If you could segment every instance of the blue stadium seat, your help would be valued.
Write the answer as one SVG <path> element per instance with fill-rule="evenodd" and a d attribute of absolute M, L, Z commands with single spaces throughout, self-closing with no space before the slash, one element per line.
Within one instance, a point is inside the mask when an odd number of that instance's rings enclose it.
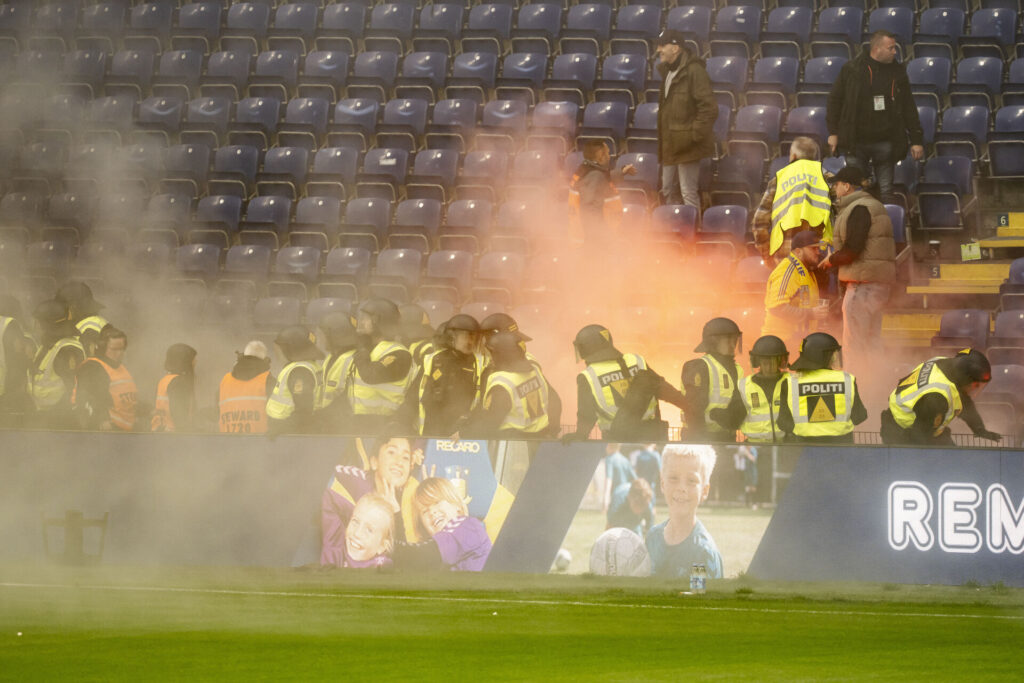
<path fill-rule="evenodd" d="M 449 59 L 447 53 L 436 51 L 422 51 L 409 53 L 402 61 L 401 73 L 396 82 L 395 93 L 396 97 L 405 98 L 418 98 L 430 103 L 434 103 L 436 94 L 442 91 L 446 79 Z"/>
<path fill-rule="evenodd" d="M 1013 178 L 1024 177 L 1024 105 L 1003 106 L 995 112 L 994 132 L 990 136 L 988 147 L 989 155 L 990 176 L 994 178 Z"/>
<path fill-rule="evenodd" d="M 952 106 L 943 111 L 941 128 L 935 138 L 935 149 L 937 154 L 949 156 L 964 156 L 978 162 L 988 138 L 989 112 L 988 107 L 978 106 Z"/>
<path fill-rule="evenodd" d="M 893 227 L 893 234 L 894 240 L 897 245 L 902 245 L 908 242 L 906 227 L 906 212 L 903 206 L 895 204 L 884 204 Z"/>
<path fill-rule="evenodd" d="M 388 238 L 388 246 L 392 248 L 411 248 L 426 253 L 436 244 L 442 217 L 442 204 L 440 200 L 427 198 L 415 198 L 401 201 L 396 207 Z"/>
<path fill-rule="evenodd" d="M 774 106 L 785 109 L 796 89 L 800 65 L 799 59 L 789 56 L 777 56 L 775 57 L 763 57 L 754 63 L 753 78 L 749 85 L 746 95 L 746 103 L 750 105 L 761 104 Z"/>
<path fill-rule="evenodd" d="M 679 5 L 670 9 L 666 17 L 665 28 L 682 32 L 687 37 L 687 46 L 696 54 L 704 54 L 704 48 L 709 40 L 712 22 L 712 8 L 698 5 Z"/>
<path fill-rule="evenodd" d="M 896 35 L 898 41 L 903 47 L 911 44 L 913 36 L 914 16 L 914 10 L 903 7 L 881 7 L 872 11 L 869 16 L 866 33 L 870 34 L 880 30 L 886 30 Z"/>
<path fill-rule="evenodd" d="M 177 135 L 181 127 L 184 109 L 184 102 L 176 97 L 160 95 L 150 97 L 140 102 L 136 122 L 137 129 L 162 134 L 165 144 L 169 144 L 171 137 Z"/>
<path fill-rule="evenodd" d="M 262 297 L 255 304 L 252 315 L 254 328 L 259 332 L 276 333 L 287 326 L 301 324 L 302 304 L 299 298 L 283 296 Z"/>
<path fill-rule="evenodd" d="M 618 156 L 614 167 L 620 171 L 625 165 L 632 164 L 636 169 L 636 175 L 626 176 L 617 186 L 624 202 L 643 203 L 651 203 L 657 196 L 660 178 L 660 170 L 656 154 L 641 152 L 632 152 Z"/>
<path fill-rule="evenodd" d="M 493 206 L 490 201 L 478 199 L 457 199 L 449 204 L 439 238 L 439 244 L 442 249 L 450 249 L 468 251 L 472 253 L 479 253 L 482 244 L 486 243 L 490 236 L 493 219 Z"/>
<path fill-rule="evenodd" d="M 730 56 L 713 56 L 706 60 L 707 71 L 712 84 L 713 89 L 720 104 L 727 104 L 731 109 L 735 109 L 739 94 L 745 91 L 747 80 L 747 59 Z"/>
<path fill-rule="evenodd" d="M 730 155 L 748 155 L 753 154 L 766 161 L 772 158 L 775 147 L 778 142 L 782 119 L 782 111 L 778 106 L 764 105 L 746 105 L 737 111 L 728 145 Z"/>
<path fill-rule="evenodd" d="M 826 121 L 825 107 L 808 107 L 802 106 L 791 109 L 788 114 L 783 129 L 781 139 L 790 141 L 797 136 L 806 136 L 814 138 L 821 147 L 827 142 L 828 132 Z M 785 152 L 788 153 L 788 145 Z"/>
<path fill-rule="evenodd" d="M 511 304 L 514 294 L 521 285 L 525 265 L 523 256 L 519 253 L 490 251 L 481 255 L 478 264 L 478 275 L 475 279 L 472 286 L 473 297 L 479 305 L 476 309 L 477 320 L 483 320 L 489 311 L 493 312 L 495 303 L 502 308 Z M 471 304 L 462 308 L 463 313 L 473 311 Z M 489 302 L 491 306 L 486 306 L 483 302 Z"/>
<path fill-rule="evenodd" d="M 938 110 L 942 109 L 944 96 L 948 93 L 952 70 L 950 60 L 940 57 L 924 57 L 910 60 L 906 67 L 907 73 L 917 104 L 929 104 Z"/>
<path fill-rule="evenodd" d="M 343 202 L 341 198 L 326 196 L 308 196 L 299 200 L 296 205 L 294 219 L 291 224 L 289 232 L 289 244 L 295 246 L 315 246 L 326 253 L 337 240 L 342 218 Z"/>
<path fill-rule="evenodd" d="M 328 137 L 328 141 L 332 146 L 351 147 L 361 152 L 369 148 L 376 130 L 378 113 L 380 108 L 379 102 L 371 98 L 346 98 L 338 101 L 335 106 L 332 123 Z"/>
<path fill-rule="evenodd" d="M 189 101 L 185 113 L 185 119 L 181 126 L 180 137 L 181 142 L 205 144 L 211 148 L 218 147 L 226 138 L 230 120 L 232 105 L 232 101 L 223 97 L 202 96 Z"/>
<path fill-rule="evenodd" d="M 691 243 L 695 240 L 698 217 L 698 211 L 696 207 L 685 205 L 665 205 L 656 206 L 651 216 L 651 226 L 654 231 L 668 233 L 677 236 L 687 243 Z"/>
<path fill-rule="evenodd" d="M 972 105 L 981 106 L 992 109 L 1002 89 L 1003 73 L 1003 60 L 990 57 L 971 57 L 960 60 L 956 68 L 956 82 L 949 86 L 950 104 L 954 106 L 965 106 Z"/>
<path fill-rule="evenodd" d="M 591 139 L 603 140 L 608 146 L 612 155 L 616 155 L 625 138 L 629 114 L 629 107 L 623 102 L 594 102 L 587 105 L 583 114 L 582 126 L 577 134 L 577 147 L 582 148 L 582 142 Z"/>
<path fill-rule="evenodd" d="M 509 166 L 508 154 L 502 151 L 481 149 L 467 152 L 464 158 L 462 171 L 458 181 L 457 193 L 460 199 L 465 198 L 483 199 L 493 203 L 502 191 L 506 180 Z"/>
<path fill-rule="evenodd" d="M 461 36 L 465 9 L 462 4 L 450 3 L 431 3 L 423 5 L 420 11 L 418 28 L 415 32 L 412 41 L 415 51 L 438 52 L 449 57 L 453 54 Z"/>
<path fill-rule="evenodd" d="M 525 53 L 515 53 L 505 57 L 502 66 L 502 75 L 496 82 L 496 99 L 522 99 L 527 105 L 532 106 L 536 104 L 538 97 L 538 92 L 542 85 L 547 73 L 548 60 L 545 54 Z"/>
<path fill-rule="evenodd" d="M 232 243 L 239 229 L 242 211 L 242 198 L 234 195 L 210 195 L 199 199 L 197 204 L 188 238 L 191 243 L 198 243 L 216 244 L 226 250 Z"/>
<path fill-rule="evenodd" d="M 369 50 L 391 51 L 401 56 L 405 53 L 405 45 L 412 37 L 415 18 L 415 6 L 403 3 L 382 3 L 373 7 L 371 11 L 370 23 L 364 35 L 364 48 Z"/>
<path fill-rule="evenodd" d="M 840 72 L 847 59 L 843 57 L 827 56 L 813 57 L 805 62 L 803 80 L 797 91 L 796 99 L 799 106 L 826 106 L 828 95 L 833 85 L 837 80 Z"/>
<path fill-rule="evenodd" d="M 469 147 L 472 142 L 477 123 L 477 114 L 478 106 L 476 102 L 470 99 L 445 99 L 439 101 L 434 107 L 430 123 L 425 136 L 425 142 L 428 148 L 451 149 L 463 151 Z"/>
<path fill-rule="evenodd" d="M 235 101 L 239 99 L 240 95 L 246 92 L 250 74 L 250 62 L 251 58 L 247 53 L 239 51 L 222 51 L 211 54 L 208 59 L 206 72 L 200 80 L 200 90 L 204 95 L 222 97 Z"/>
<path fill-rule="evenodd" d="M 643 94 L 647 79 L 647 59 L 643 56 L 632 54 L 614 54 L 606 57 L 602 62 L 600 79 L 595 82 L 594 97 L 596 101 L 618 101 L 627 103 L 631 107 L 643 99 Z"/>
<path fill-rule="evenodd" d="M 918 203 L 922 230 L 962 230 L 972 218 L 977 206 L 977 200 L 974 179 L 974 164 L 971 159 L 964 157 L 948 157 L 939 156 L 926 160 L 921 181 L 917 184 Z"/>
<path fill-rule="evenodd" d="M 651 46 L 661 30 L 662 11 L 660 7 L 652 5 L 637 4 L 623 6 L 618 9 L 615 16 L 614 28 L 611 34 L 610 49 L 612 54 L 629 53 L 640 55 L 646 59 L 651 59 Z"/>
<path fill-rule="evenodd" d="M 307 246 L 295 246 L 289 245 L 280 249 L 275 256 L 270 278 L 267 285 L 267 292 L 272 296 L 293 295 L 303 300 L 308 299 L 308 289 L 318 281 L 320 275 L 321 259 L 321 250 L 315 247 Z"/>
<path fill-rule="evenodd" d="M 579 53 L 585 53 L 598 56 L 603 53 L 602 44 L 610 39 L 612 14 L 610 6 L 598 4 L 578 4 L 569 8 L 566 19 L 566 25 L 559 39 L 559 49 L 562 54 Z"/>
<path fill-rule="evenodd" d="M 165 167 L 166 177 L 162 184 L 166 188 L 175 188 L 180 187 L 192 196 L 199 196 L 205 192 L 207 175 L 209 170 L 211 153 L 210 149 L 205 145 L 197 144 L 179 144 L 168 148 L 165 159 Z"/>
<path fill-rule="evenodd" d="M 280 100 L 270 97 L 249 97 L 237 102 L 235 109 L 235 119 L 231 122 L 228 134 L 228 141 L 232 144 L 246 144 L 264 148 L 269 147 L 270 140 L 276 134 L 281 106 Z"/>
<path fill-rule="evenodd" d="M 211 51 L 211 46 L 218 42 L 221 30 L 221 19 L 223 4 L 215 2 L 195 2 L 182 5 L 178 11 L 176 28 L 172 29 L 171 42 L 172 49 L 181 49 L 198 50 L 205 55 L 209 55 Z"/>
<path fill-rule="evenodd" d="M 715 250 L 724 245 L 734 257 L 744 242 L 748 222 L 747 218 L 748 212 L 745 207 L 733 205 L 718 205 L 710 207 L 704 211 L 699 231 L 697 235 L 697 245 L 712 246 Z"/>
<path fill-rule="evenodd" d="M 544 99 L 550 101 L 572 101 L 581 106 L 585 106 L 589 98 L 589 92 L 593 87 L 597 73 L 597 59 L 594 55 L 585 53 L 559 54 L 553 61 L 551 79 L 544 82 Z"/>
<path fill-rule="evenodd" d="M 489 92 L 494 86 L 496 81 L 498 60 L 496 54 L 484 52 L 463 52 L 456 57 L 453 62 L 452 72 L 446 84 L 445 91 L 445 97 L 449 99 L 472 99 L 482 106 L 487 101 Z"/>
<path fill-rule="evenodd" d="M 928 9 L 921 11 L 920 16 L 918 31 L 914 36 L 914 57 L 942 57 L 952 60 L 955 56 L 955 47 L 958 43 L 959 38 L 963 35 L 965 14 L 963 10 L 944 7 L 937 7 L 933 5 Z"/>
<path fill-rule="evenodd" d="M 247 206 L 245 218 L 240 224 L 241 231 L 239 237 L 242 244 L 260 244 L 277 251 L 288 229 L 292 203 L 289 198 L 278 196 L 259 196 L 250 200 Z"/>
<path fill-rule="evenodd" d="M 530 122 L 530 127 L 527 138 L 527 146 L 532 149 L 556 149 L 561 156 L 573 145 L 576 135 L 579 107 L 573 102 L 541 102 L 534 108 Z"/>
<path fill-rule="evenodd" d="M 130 9 L 129 28 L 123 38 L 124 47 L 130 49 L 141 49 L 153 54 L 159 53 L 168 41 L 174 5 L 168 2 L 139 3 Z"/>
<path fill-rule="evenodd" d="M 275 98 L 282 103 L 287 101 L 296 88 L 298 79 L 299 62 L 300 58 L 298 53 L 288 50 L 265 50 L 259 54 L 256 60 L 255 68 L 250 80 L 247 92 L 250 97 L 255 96 L 269 98 Z"/>
<path fill-rule="evenodd" d="M 397 148 L 382 148 L 378 147 L 368 151 L 364 157 L 362 172 L 357 176 L 356 193 L 358 197 L 373 197 L 385 199 L 393 202 L 403 194 L 402 187 L 405 183 L 408 167 L 409 154 L 406 150 Z"/>
<path fill-rule="evenodd" d="M 363 37 L 365 32 L 367 5 L 362 3 L 350 2 L 352 3 L 332 3 L 325 6 L 322 15 L 321 27 L 315 38 L 315 45 L 318 50 L 344 51 L 351 56 L 355 54 L 357 42 Z"/>
<path fill-rule="evenodd" d="M 101 89 L 105 80 L 108 56 L 106 52 L 99 50 L 86 50 L 80 49 L 65 54 L 62 73 L 64 84 L 77 90 L 83 91 L 86 96 L 90 98 Z"/>
<path fill-rule="evenodd" d="M 305 311 L 305 317 L 307 324 L 313 327 L 318 327 L 321 321 L 328 313 L 339 312 L 343 313 L 347 315 L 351 315 L 353 304 L 353 299 L 337 297 L 320 297 L 310 300 L 307 304 Z"/>
<path fill-rule="evenodd" d="M 938 125 L 938 113 L 934 107 L 927 105 L 917 105 L 918 114 L 923 132 L 924 145 L 930 146 L 934 141 Z"/>
<path fill-rule="evenodd" d="M 340 237 L 340 246 L 357 246 L 369 249 L 373 254 L 378 251 L 383 243 L 387 228 L 390 223 L 392 205 L 390 201 L 377 198 L 356 198 L 347 203 L 343 233 Z"/>
<path fill-rule="evenodd" d="M 81 26 L 75 41 L 79 49 L 96 50 L 109 54 L 114 52 L 114 46 L 118 44 L 126 26 L 126 3 L 115 1 L 90 4 L 83 7 L 80 20 Z"/>
<path fill-rule="evenodd" d="M 561 31 L 563 11 L 561 4 L 545 2 L 525 4 L 519 7 L 516 17 L 516 26 L 512 32 L 511 41 L 513 52 L 546 55 L 552 54 Z"/>
<path fill-rule="evenodd" d="M 473 256 L 469 252 L 450 250 L 442 250 L 434 252 L 428 256 L 425 274 L 420 287 L 421 297 L 447 300 L 457 304 L 465 300 L 470 288 L 473 268 Z"/>
<path fill-rule="evenodd" d="M 149 230 L 168 232 L 173 232 L 176 240 L 178 234 L 184 235 L 190 225 L 191 215 L 191 196 L 180 195 L 168 193 L 159 193 L 150 197 L 143 218 L 142 224 Z"/>
<path fill-rule="evenodd" d="M 982 8 L 971 13 L 970 29 L 969 34 L 960 38 L 960 52 L 963 57 L 989 56 L 999 59 L 1003 58 L 1003 50 L 1015 44 L 1016 28 L 1019 9 L 999 8 Z"/>
<path fill-rule="evenodd" d="M 814 19 L 814 12 L 812 7 L 778 6 L 769 13 L 759 41 L 762 58 L 771 57 L 788 57 L 799 60 L 803 56 L 806 46 L 809 42 Z"/>
<path fill-rule="evenodd" d="M 301 196 L 309 166 L 309 150 L 302 147 L 274 147 L 265 152 L 262 171 L 257 174 L 256 188 L 259 195 L 277 195 L 293 200 Z"/>
<path fill-rule="evenodd" d="M 502 55 L 504 51 L 504 44 L 510 37 L 512 25 L 513 9 L 511 5 L 485 3 L 473 6 L 470 10 L 466 28 L 462 33 L 460 43 L 462 52 L 490 52 L 496 55 Z"/>
<path fill-rule="evenodd" d="M 652 102 L 638 104 L 635 109 L 626 136 L 626 146 L 629 151 L 638 152 L 657 152 L 657 129 L 658 103 Z"/>
<path fill-rule="evenodd" d="M 376 146 L 381 147 L 399 148 L 411 153 L 420 148 L 427 122 L 428 110 L 428 104 L 425 100 L 417 99 L 390 99 L 385 106 L 382 119 L 377 129 L 376 138 Z"/>
<path fill-rule="evenodd" d="M 751 45 L 757 45 L 761 23 L 761 7 L 739 5 L 722 7 L 716 15 L 709 42 L 711 55 L 715 57 L 735 57 L 747 60 L 752 56 Z"/>
<path fill-rule="evenodd" d="M 280 146 L 302 147 L 311 152 L 320 147 L 326 134 L 330 105 L 327 99 L 315 97 L 296 97 L 288 102 L 284 120 L 279 127 L 277 139 Z"/>
<path fill-rule="evenodd" d="M 346 91 L 346 97 L 368 98 L 383 103 L 389 98 L 397 78 L 399 57 L 397 53 L 381 51 L 361 51 L 356 56 Z"/>
<path fill-rule="evenodd" d="M 262 284 L 266 280 L 269 273 L 272 255 L 271 249 L 262 245 L 234 245 L 229 248 L 226 255 L 223 273 L 223 277 L 230 280 L 251 282 L 255 285 Z"/>
<path fill-rule="evenodd" d="M 478 130 L 476 138 L 477 147 L 483 149 L 497 149 L 508 152 L 512 151 L 518 148 L 526 129 L 527 119 L 527 108 L 524 102 L 513 100 L 492 100 L 483 107 L 482 124 Z"/>
<path fill-rule="evenodd" d="M 372 253 L 365 248 L 353 247 L 339 247 L 333 249 L 328 253 L 324 269 L 324 279 L 320 282 L 319 292 L 324 295 L 328 282 L 343 284 L 347 282 L 353 285 L 351 292 L 354 299 L 358 292 L 356 288 L 361 287 L 367 282 L 369 276 Z M 335 291 L 344 292 L 346 288 L 337 288 L 332 288 L 331 296 L 336 296 Z"/>
<path fill-rule="evenodd" d="M 443 202 L 447 200 L 454 189 L 458 171 L 460 153 L 456 150 L 450 149 L 427 149 L 419 152 L 416 156 L 411 174 L 407 177 L 407 196 L 411 199 L 428 198 Z"/>
<path fill-rule="evenodd" d="M 561 194 L 565 191 L 551 181 L 560 173 L 561 152 L 556 150 L 540 148 L 542 149 L 526 149 L 517 153 L 514 158 L 506 190 L 506 195 L 509 199 L 513 197 L 536 198 L 546 196 L 553 192 Z"/>
<path fill-rule="evenodd" d="M 269 31 L 271 5 L 261 2 L 237 2 L 231 4 L 227 13 L 225 29 L 220 40 L 221 49 L 227 51 L 239 51 L 253 57 L 259 54 L 262 43 Z"/>
<path fill-rule="evenodd" d="M 372 296 L 384 298 L 402 304 L 410 302 L 419 284 L 421 275 L 423 256 L 422 252 L 415 249 L 390 248 L 381 250 L 378 255 L 374 272 L 369 279 L 369 291 Z"/>
<path fill-rule="evenodd" d="M 945 312 L 941 317 L 939 330 L 931 341 L 931 348 L 952 349 L 957 346 L 953 353 L 965 347 L 981 349 L 987 348 L 990 325 L 990 317 L 988 312 L 978 309 L 958 309 Z"/>
<path fill-rule="evenodd" d="M 221 247 L 215 244 L 192 243 L 177 248 L 175 257 L 176 267 L 179 274 L 186 277 L 197 278 L 206 282 L 211 282 L 219 276 L 220 270 L 220 263 Z"/>
<path fill-rule="evenodd" d="M 306 192 L 311 196 L 328 196 L 344 199 L 350 194 L 349 188 L 353 188 L 359 164 L 359 152 L 355 149 L 348 147 L 323 147 L 315 153 L 312 168 L 307 177 Z"/>
<path fill-rule="evenodd" d="M 298 80 L 297 93 L 302 97 L 318 97 L 327 101 L 332 105 L 336 103 L 338 92 L 343 92 L 347 81 L 350 57 L 348 52 L 320 50 L 310 50 L 305 57 L 303 71 Z"/>
<path fill-rule="evenodd" d="M 195 50 L 167 50 L 162 53 L 159 60 L 157 72 L 152 85 L 152 91 L 154 95 L 165 94 L 178 97 L 183 101 L 191 99 L 194 92 L 197 92 L 203 64 L 203 54 Z"/>
<path fill-rule="evenodd" d="M 811 53 L 813 57 L 841 57 L 848 60 L 852 57 L 851 45 L 859 45 L 861 40 L 863 21 L 863 8 L 842 6 L 824 8 L 819 14 L 816 31 L 811 36 Z"/>
<path fill-rule="evenodd" d="M 105 89 L 106 96 L 110 96 L 127 93 L 132 95 L 136 100 L 141 99 L 144 94 L 148 94 L 152 82 L 154 66 L 154 53 L 137 50 L 123 49 L 114 54 L 111 60 L 109 73 L 106 80 Z"/>
<path fill-rule="evenodd" d="M 273 26 L 268 32 L 266 41 L 268 49 L 290 51 L 301 57 L 307 53 L 312 43 L 316 33 L 318 20 L 318 5 L 311 2 L 296 2 L 279 5 L 275 10 Z"/>

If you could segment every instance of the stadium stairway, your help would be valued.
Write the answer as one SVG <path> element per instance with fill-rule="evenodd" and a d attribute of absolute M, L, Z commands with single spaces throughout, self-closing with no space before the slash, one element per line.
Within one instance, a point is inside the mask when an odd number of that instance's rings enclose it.
<path fill-rule="evenodd" d="M 907 295 L 920 296 L 923 309 L 936 305 L 946 308 L 955 308 L 968 304 L 974 307 L 994 309 L 998 302 L 999 286 L 1009 275 L 1010 259 L 997 261 L 980 261 L 960 263 L 936 263 L 929 266 L 928 278 L 922 283 L 908 285 L 905 290 Z"/>
<path fill-rule="evenodd" d="M 930 348 L 931 339 L 939 331 L 941 316 L 941 312 L 925 311 L 918 309 L 898 309 L 887 312 L 883 317 L 882 328 L 882 338 L 886 348 L 890 350 L 909 351 Z"/>

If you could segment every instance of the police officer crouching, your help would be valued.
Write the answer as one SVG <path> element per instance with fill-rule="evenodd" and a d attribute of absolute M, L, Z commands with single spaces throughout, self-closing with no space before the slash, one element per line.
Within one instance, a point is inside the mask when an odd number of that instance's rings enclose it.
<path fill-rule="evenodd" d="M 863 405 L 853 375 L 842 370 L 841 347 L 835 338 L 825 333 L 812 333 L 801 342 L 800 356 L 789 367 L 796 372 L 784 379 L 781 391 L 782 402 L 778 424 L 787 433 L 787 441 L 814 443 L 854 443 L 853 428 L 867 419 L 867 412 Z"/>
<path fill-rule="evenodd" d="M 315 345 L 315 337 L 305 326 L 295 325 L 284 328 L 276 337 L 275 344 L 279 353 L 286 360 L 286 364 L 279 374 L 277 384 L 267 401 L 266 410 L 268 421 L 268 433 L 272 435 L 283 433 L 313 433 L 317 431 L 314 419 L 314 411 L 319 407 L 322 396 L 322 360 L 325 354 Z"/>
<path fill-rule="evenodd" d="M 561 405 L 560 398 L 545 378 L 538 365 L 527 360 L 525 344 L 515 333 L 500 332 L 490 337 L 486 344 L 492 360 L 492 368 L 484 388 L 482 405 L 474 414 L 464 430 L 467 436 L 512 439 L 526 437 L 556 436 L 560 430 Z"/>
<path fill-rule="evenodd" d="M 348 400 L 352 409 L 352 429 L 357 433 L 367 435 L 378 434 L 395 421 L 416 371 L 409 350 L 398 341 L 400 321 L 400 313 L 397 306 L 389 300 L 377 298 L 368 300 L 360 307 L 356 325 L 358 344 L 353 360 L 354 370 L 347 390 Z"/>
<path fill-rule="evenodd" d="M 324 336 L 329 354 L 323 364 L 323 392 L 318 417 L 321 431 L 330 434 L 346 433 L 351 410 L 346 395 L 347 384 L 351 376 L 357 341 L 356 328 L 349 314 L 336 311 L 324 315 L 320 322 L 320 329 Z"/>
<path fill-rule="evenodd" d="M 958 416 L 970 427 L 974 435 L 990 441 L 1001 441 L 1001 434 L 987 430 L 972 400 L 991 380 L 991 366 L 984 354 L 974 349 L 965 349 L 952 358 L 933 358 L 918 366 L 913 372 L 899 380 L 889 399 L 889 408 L 881 413 L 881 434 L 884 444 L 954 445 L 949 425 Z"/>
<path fill-rule="evenodd" d="M 416 420 L 417 432 L 423 435 L 439 437 L 450 436 L 457 432 L 462 422 L 467 419 L 479 396 L 481 375 L 483 370 L 482 357 L 477 354 L 480 338 L 480 326 L 476 319 L 466 314 L 457 314 L 445 323 L 438 341 L 440 349 L 426 356 L 418 377 L 409 390 L 417 392 L 414 405 L 419 406 Z M 407 404 L 414 403 L 407 398 Z"/>
<path fill-rule="evenodd" d="M 733 320 L 720 317 L 709 321 L 702 329 L 702 342 L 695 348 L 695 352 L 704 352 L 702 357 L 684 363 L 682 370 L 682 392 L 685 398 L 683 434 L 692 440 L 735 441 L 735 430 L 721 424 L 714 419 L 711 412 L 728 407 L 739 381 L 743 375 L 743 370 L 735 360 L 735 353 L 742 350 L 742 332 Z"/>
<path fill-rule="evenodd" d="M 644 358 L 637 354 L 623 354 L 614 347 L 610 331 L 602 325 L 593 324 L 583 327 L 577 334 L 573 343 L 578 358 L 586 361 L 586 368 L 577 375 L 577 420 L 576 431 L 563 436 L 563 443 L 587 439 L 595 423 L 599 425 L 603 439 L 615 441 L 667 441 L 667 423 L 660 418 L 659 398 L 682 408 L 685 404 L 683 395 L 659 375 L 649 368 Z"/>
<path fill-rule="evenodd" d="M 771 335 L 764 335 L 755 342 L 749 354 L 750 365 L 758 371 L 740 379 L 737 390 L 733 395 L 728 408 L 720 413 L 713 410 L 713 416 L 719 423 L 742 432 L 750 443 L 781 443 L 784 439 L 784 432 L 778 424 L 786 384 L 789 353 L 781 338 Z"/>

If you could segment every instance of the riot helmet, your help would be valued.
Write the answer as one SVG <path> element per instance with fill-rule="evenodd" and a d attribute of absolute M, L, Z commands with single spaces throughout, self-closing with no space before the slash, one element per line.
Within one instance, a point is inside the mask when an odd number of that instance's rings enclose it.
<path fill-rule="evenodd" d="M 481 321 L 480 326 L 481 331 L 485 336 L 489 336 L 499 332 L 509 332 L 515 334 L 521 341 L 532 341 L 531 337 L 527 336 L 520 330 L 516 321 L 506 313 L 497 312 L 489 315 Z"/>
<path fill-rule="evenodd" d="M 763 375 L 772 376 L 777 374 L 787 366 L 789 353 L 782 339 L 773 335 L 765 335 L 756 340 L 749 353 L 750 364 L 752 368 L 759 368 Z"/>
<path fill-rule="evenodd" d="M 321 318 L 319 326 L 325 336 L 328 346 L 332 352 L 343 352 L 355 347 L 357 343 L 355 324 L 350 315 L 339 311 L 332 311 Z"/>
<path fill-rule="evenodd" d="M 316 336 L 303 325 L 292 325 L 281 330 L 275 339 L 275 343 L 281 350 L 284 356 L 291 362 L 303 360 L 317 360 L 323 358 L 324 354 L 316 345 Z"/>
<path fill-rule="evenodd" d="M 614 346 L 610 331 L 601 324 L 591 324 L 580 329 L 573 342 L 577 360 L 582 359 L 588 363 L 599 362 L 605 360 L 612 360 L 622 355 Z"/>
<path fill-rule="evenodd" d="M 721 339 L 727 339 L 734 336 L 736 340 L 732 345 L 732 351 L 722 355 L 734 355 L 737 351 L 742 353 L 742 332 L 736 323 L 728 318 L 718 317 L 712 319 L 705 324 L 702 331 L 702 342 L 695 348 L 695 352 L 705 353 L 716 352 Z"/>
<path fill-rule="evenodd" d="M 790 364 L 791 369 L 801 371 L 817 370 L 831 368 L 834 354 L 839 354 L 839 365 L 842 365 L 841 347 L 834 337 L 826 333 L 818 332 L 809 335 L 801 342 L 800 355 L 797 360 Z"/>

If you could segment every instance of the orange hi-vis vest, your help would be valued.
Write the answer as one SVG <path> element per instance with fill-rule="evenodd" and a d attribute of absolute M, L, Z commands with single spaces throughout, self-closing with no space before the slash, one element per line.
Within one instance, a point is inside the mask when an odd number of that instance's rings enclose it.
<path fill-rule="evenodd" d="M 238 380 L 229 371 L 221 380 L 219 394 L 219 432 L 226 433 L 262 434 L 267 432 L 266 404 L 267 400 L 266 386 L 269 370 L 249 380 Z"/>
<path fill-rule="evenodd" d="M 581 201 L 579 190 L 579 183 L 587 173 L 604 171 L 596 167 L 581 165 L 574 174 L 570 183 L 568 200 L 569 214 L 569 233 L 571 238 L 579 241 L 583 240 Z M 609 180 L 610 194 L 604 199 L 603 210 L 603 216 L 606 226 L 613 231 L 619 227 L 623 211 L 622 201 L 614 184 Z"/>
<path fill-rule="evenodd" d="M 158 384 L 153 415 L 151 421 L 151 431 L 157 432 L 162 431 L 168 432 L 177 430 L 173 420 L 170 409 L 170 400 L 167 392 L 170 384 L 179 374 L 169 374 L 164 376 Z"/>
<path fill-rule="evenodd" d="M 112 402 L 109 412 L 109 418 L 112 425 L 118 429 L 125 431 L 132 431 L 135 425 L 136 419 L 137 388 L 134 380 L 124 364 L 114 368 L 99 358 L 91 357 L 84 362 L 94 361 L 101 365 L 108 375 L 110 382 L 109 390 Z M 77 384 L 73 396 L 73 403 L 75 402 L 77 391 Z"/>

